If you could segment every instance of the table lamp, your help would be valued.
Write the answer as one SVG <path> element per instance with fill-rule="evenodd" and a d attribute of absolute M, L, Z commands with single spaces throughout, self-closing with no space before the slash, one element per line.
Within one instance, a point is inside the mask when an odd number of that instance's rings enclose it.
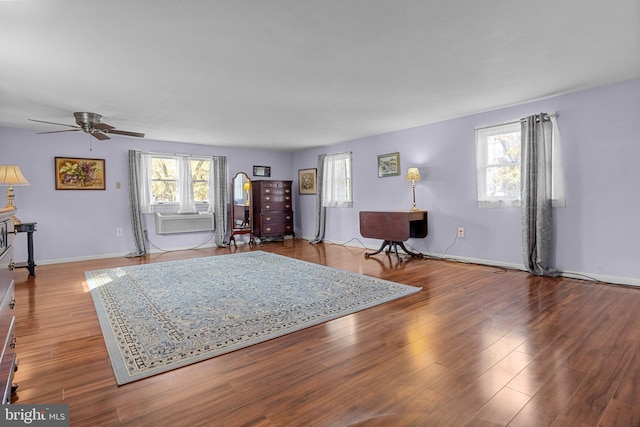
<path fill-rule="evenodd" d="M 0 185 L 8 185 L 7 198 L 7 202 L 5 208 L 15 208 L 13 187 L 14 185 L 21 186 L 28 186 L 30 184 L 24 176 L 17 165 L 0 165 Z M 14 216 L 12 218 L 15 224 L 21 224 L 20 220 Z"/>
<path fill-rule="evenodd" d="M 418 211 L 418 208 L 416 207 L 415 196 L 415 181 L 419 181 L 421 179 L 419 169 L 415 167 L 412 167 L 407 170 L 406 180 L 412 182 L 413 205 L 410 211 Z"/>

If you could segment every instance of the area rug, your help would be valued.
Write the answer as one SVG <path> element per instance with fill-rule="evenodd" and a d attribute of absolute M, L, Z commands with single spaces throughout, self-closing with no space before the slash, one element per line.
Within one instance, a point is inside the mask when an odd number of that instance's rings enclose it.
<path fill-rule="evenodd" d="M 260 251 L 248 252 L 85 272 L 100 322 L 117 383 L 121 385 L 226 353 L 334 319 L 417 292 L 420 288 L 396 283 Z"/>

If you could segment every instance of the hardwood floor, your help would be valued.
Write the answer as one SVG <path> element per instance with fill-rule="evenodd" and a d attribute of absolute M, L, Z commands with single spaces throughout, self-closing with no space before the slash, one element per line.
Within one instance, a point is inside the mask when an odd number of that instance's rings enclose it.
<path fill-rule="evenodd" d="M 312 245 L 302 240 L 266 244 L 258 249 L 424 288 L 411 296 L 206 361 L 118 387 L 115 382 L 93 304 L 85 282 L 84 271 L 120 266 L 245 251 L 248 247 L 195 250 L 151 255 L 135 259 L 117 258 L 36 267 L 37 278 L 27 278 L 26 270 L 16 270 L 17 349 L 21 364 L 15 379 L 20 385 L 15 403 L 70 404 L 71 426 L 129 425 L 134 426 L 485 426 L 640 426 L 640 289 L 559 278 L 540 278 L 521 272 L 428 259 L 400 263 L 382 254 L 365 260 L 361 249 L 328 244 Z"/>

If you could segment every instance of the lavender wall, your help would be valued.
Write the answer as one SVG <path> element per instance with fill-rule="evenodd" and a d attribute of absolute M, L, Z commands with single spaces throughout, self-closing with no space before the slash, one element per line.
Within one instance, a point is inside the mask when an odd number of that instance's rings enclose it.
<path fill-rule="evenodd" d="M 65 133 L 38 135 L 33 131 L 0 127 L 0 164 L 18 164 L 31 185 L 26 187 L 14 187 L 18 216 L 24 222 L 37 222 L 37 231 L 34 236 L 34 250 L 39 264 L 72 260 L 123 255 L 133 250 L 128 203 L 128 149 L 147 151 L 215 155 L 227 156 L 229 179 L 238 171 L 245 171 L 251 178 L 253 165 L 271 165 L 271 179 L 292 179 L 292 154 L 265 150 L 251 150 L 135 139 L 114 136 L 108 141 L 98 141 L 82 133 Z M 106 159 L 106 190 L 76 191 L 54 189 L 54 159 L 56 157 L 80 157 Z M 147 225 L 152 246 L 150 250 L 185 248 L 203 244 L 213 245 L 212 233 L 189 233 L 169 235 L 155 235 L 154 216 L 147 216 Z M 26 261 L 26 236 L 18 235 L 15 240 L 15 257 L 17 262 Z M 116 236 L 116 228 L 123 228 L 124 236 Z M 0 199 L 3 204 L 7 187 L 3 187 Z M 122 189 L 116 189 L 116 182 L 122 182 Z"/>
<path fill-rule="evenodd" d="M 639 241 L 640 235 L 637 219 L 640 215 L 640 141 L 640 79 L 442 122 L 295 153 L 228 148 L 114 137 L 108 142 L 91 141 L 87 134 L 67 133 L 40 135 L 28 130 L 0 128 L 0 164 L 19 164 L 32 186 L 14 188 L 20 219 L 39 223 L 34 242 L 37 261 L 41 263 L 121 255 L 133 250 L 128 209 L 127 149 L 228 156 L 230 177 L 238 171 L 250 172 L 254 164 L 272 166 L 272 179 L 297 179 L 297 169 L 316 167 L 318 153 L 353 151 L 354 208 L 328 210 L 327 239 L 339 243 L 357 239 L 370 247 L 377 247 L 380 242 L 362 238 L 359 233 L 358 214 L 359 210 L 402 210 L 411 208 L 411 186 L 402 176 L 377 178 L 377 155 L 398 151 L 403 174 L 410 165 L 420 167 L 423 180 L 417 183 L 416 196 L 418 208 L 429 210 L 429 237 L 408 242 L 417 250 L 500 265 L 522 266 L 519 209 L 480 209 L 476 207 L 474 127 L 513 120 L 538 112 L 557 113 L 562 142 L 567 200 L 567 207 L 555 209 L 555 265 L 563 271 L 590 275 L 607 281 L 640 285 Z M 54 156 L 105 158 L 107 167 L 107 191 L 55 191 L 54 180 Z M 315 197 L 296 193 L 294 200 L 296 235 L 308 238 L 314 235 Z M 212 244 L 207 233 L 156 236 L 151 217 L 148 224 L 152 243 L 160 248 L 170 249 Z M 16 261 L 26 260 L 26 243 L 23 235 L 16 238 Z M 465 239 L 456 239 L 456 229 L 465 227 Z M 124 236 L 116 237 L 116 228 L 124 228 Z M 122 183 L 122 189 L 115 189 L 118 181 Z"/>
<path fill-rule="evenodd" d="M 317 154 L 347 151 L 353 152 L 353 181 L 354 207 L 349 209 L 328 208 L 326 238 L 332 242 L 345 242 L 355 237 L 369 247 L 377 247 L 380 242 L 362 238 L 359 233 L 358 212 L 362 210 L 408 210 L 411 206 L 411 186 L 402 176 L 377 178 L 377 155 L 399 151 L 403 175 L 410 166 L 419 166 L 423 180 L 416 184 L 417 207 L 429 210 L 429 237 L 411 240 L 409 245 L 421 251 L 517 267 L 522 265 L 519 208 L 479 209 L 476 204 L 474 127 L 510 121 L 539 112 L 557 113 L 562 145 L 567 207 L 555 209 L 555 247 L 554 264 L 563 271 L 590 275 L 607 281 L 640 285 L 640 252 L 638 248 L 640 208 L 640 79 L 622 83 L 555 97 L 511 107 L 321 148 L 297 152 L 294 156 L 294 170 L 317 166 Z M 315 197 L 298 195 L 296 200 L 296 217 L 298 233 L 306 237 L 313 237 Z M 465 227 L 465 238 L 456 240 L 457 227 Z"/>

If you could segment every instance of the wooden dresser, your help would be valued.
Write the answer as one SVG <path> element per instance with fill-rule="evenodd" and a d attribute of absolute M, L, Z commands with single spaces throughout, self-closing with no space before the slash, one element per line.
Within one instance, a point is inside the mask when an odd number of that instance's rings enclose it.
<path fill-rule="evenodd" d="M 13 255 L 14 224 L 11 217 L 15 214 L 15 209 L 0 209 L 0 350 L 0 391 L 2 395 L 2 404 L 10 404 L 13 384 L 13 375 L 17 368 L 15 346 L 16 346 L 15 325 L 14 271 L 15 266 Z"/>
<path fill-rule="evenodd" d="M 267 239 L 282 239 L 287 235 L 294 236 L 293 217 L 293 208 L 292 181 L 263 180 L 251 181 L 252 189 L 252 197 L 254 229 L 254 236 L 262 240 Z"/>

